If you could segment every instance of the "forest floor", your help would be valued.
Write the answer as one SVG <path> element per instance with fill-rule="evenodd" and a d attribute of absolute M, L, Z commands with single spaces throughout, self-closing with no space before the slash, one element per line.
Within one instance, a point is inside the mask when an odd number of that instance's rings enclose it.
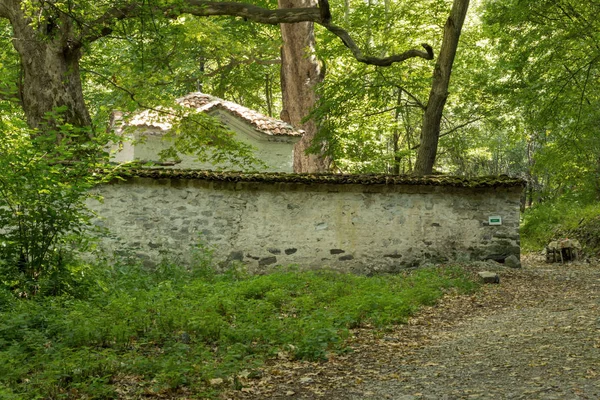
<path fill-rule="evenodd" d="M 472 296 L 447 295 L 437 306 L 423 309 L 405 325 L 401 325 L 383 333 L 367 328 L 354 330 L 350 345 L 354 351 L 344 355 L 333 355 L 325 362 L 304 362 L 287 360 L 285 354 L 264 366 L 257 378 L 243 380 L 241 390 L 224 393 L 222 399 L 332 399 L 347 400 L 370 399 L 600 399 L 600 262 L 574 262 L 566 264 L 546 264 L 540 255 L 522 256 L 523 269 L 496 268 L 501 283 L 486 285 Z"/>

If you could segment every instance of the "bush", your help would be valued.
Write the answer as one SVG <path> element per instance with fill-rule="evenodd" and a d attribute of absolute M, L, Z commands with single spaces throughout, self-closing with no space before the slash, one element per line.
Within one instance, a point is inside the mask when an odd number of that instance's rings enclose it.
<path fill-rule="evenodd" d="M 588 251 L 597 252 L 600 247 L 598 239 L 598 219 L 600 215 L 600 204 L 593 202 L 587 202 L 580 199 L 564 196 L 564 197 L 537 205 L 526 212 L 520 229 L 522 249 L 526 251 L 534 251 L 541 250 L 551 241 L 560 237 L 569 237 L 578 239 L 587 247 Z"/>
<path fill-rule="evenodd" d="M 83 231 L 89 226 L 92 215 L 84 204 L 90 189 L 108 176 L 93 173 L 95 167 L 103 160 L 102 145 L 106 138 L 102 136 L 92 136 L 88 131 L 65 124 L 57 128 L 46 127 L 37 132 L 15 125 L 10 126 L 0 120 L 0 285 L 7 287 L 20 296 L 31 296 L 41 291 L 47 294 L 61 294 L 67 289 L 73 259 L 71 253 L 72 245 L 83 245 L 87 242 Z"/>

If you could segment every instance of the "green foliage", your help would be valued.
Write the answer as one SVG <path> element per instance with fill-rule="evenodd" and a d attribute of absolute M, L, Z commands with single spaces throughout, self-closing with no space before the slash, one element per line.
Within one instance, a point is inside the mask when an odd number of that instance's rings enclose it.
<path fill-rule="evenodd" d="M 507 123 L 518 127 L 527 146 L 528 165 L 527 173 L 530 186 L 540 193 L 531 193 L 540 198 L 557 198 L 572 190 L 586 196 L 591 192 L 598 194 L 598 179 L 600 172 L 597 155 L 600 148 L 600 133 L 598 129 L 598 103 L 600 95 L 594 82 L 600 73 L 599 54 L 595 35 L 591 33 L 598 30 L 596 15 L 600 9 L 595 2 L 546 1 L 528 2 L 512 1 L 486 1 L 482 13 L 484 39 L 494 48 L 495 62 L 487 83 L 488 91 L 499 99 Z"/>
<path fill-rule="evenodd" d="M 46 127 L 43 134 L 26 129 L 18 119 L 0 120 L 0 242 L 0 286 L 6 286 L 20 296 L 30 296 L 40 291 L 57 294 L 68 290 L 71 284 L 71 272 L 67 273 L 72 262 L 70 245 L 85 243 L 84 229 L 89 225 L 91 215 L 84 203 L 90 188 L 107 177 L 93 174 L 93 170 L 102 157 L 101 147 L 105 138 L 101 136 L 90 138 L 88 130 L 64 124 L 56 128 Z M 55 122 L 60 121 L 60 109 L 56 114 L 47 117 Z"/>
<path fill-rule="evenodd" d="M 159 153 L 160 159 L 175 160 L 179 159 L 181 154 L 193 155 L 199 161 L 212 163 L 217 170 L 220 164 L 227 163 L 241 170 L 255 170 L 266 165 L 253 154 L 254 148 L 248 144 L 238 141 L 234 132 L 223 125 L 219 119 L 203 113 L 180 108 L 174 117 L 176 118 L 172 127 L 162 138 L 171 146 Z"/>
<path fill-rule="evenodd" d="M 344 172 L 411 173 L 420 141 L 420 129 L 431 86 L 434 62 L 416 59 L 382 68 L 356 63 L 337 40 L 318 40 L 320 55 L 327 63 L 327 77 L 319 89 L 321 96 L 319 107 L 313 114 L 322 122 L 321 140 L 328 140 L 330 156 L 334 159 L 334 167 Z M 471 176 L 497 173 L 486 164 L 494 164 L 487 150 L 495 145 L 487 142 L 488 137 L 495 136 L 497 132 L 482 125 L 493 103 L 482 94 L 490 65 L 487 61 L 489 49 L 480 44 L 481 34 L 477 25 L 467 21 L 461 39 L 440 131 L 441 135 L 436 169 L 441 172 Z M 432 45 L 437 58 L 442 40 L 443 26 L 450 10 L 448 1 L 422 1 L 350 2 L 333 6 L 333 12 L 340 17 L 346 14 L 345 25 L 355 37 L 366 39 L 360 46 L 375 55 L 383 56 L 404 51 L 410 48 L 420 48 L 422 42 Z M 464 150 L 466 146 L 478 147 L 478 152 L 470 158 Z M 479 168 L 468 168 L 475 161 Z"/>
<path fill-rule="evenodd" d="M 600 204 L 592 200 L 576 196 L 577 192 L 573 195 L 564 196 L 557 199 L 539 204 L 529 210 L 525 213 L 523 222 L 521 226 L 521 243 L 523 251 L 535 251 L 542 250 L 551 240 L 567 237 L 578 239 L 584 246 L 584 250 L 592 254 L 597 254 L 600 249 L 600 244 L 598 240 L 598 222 L 600 215 Z"/>
<path fill-rule="evenodd" d="M 259 365 L 266 358 L 283 351 L 291 357 L 314 360 L 327 357 L 327 353 L 346 350 L 345 342 L 349 328 L 372 325 L 380 328 L 403 322 L 423 304 L 431 305 L 447 290 L 472 291 L 476 285 L 457 267 L 418 270 L 411 273 L 391 276 L 363 277 L 326 271 L 302 272 L 291 270 L 277 272 L 271 275 L 243 277 L 238 272 L 222 275 L 209 274 L 205 259 L 201 264 L 188 270 L 166 262 L 153 272 L 134 265 L 114 264 L 96 267 L 90 275 L 90 279 L 98 284 L 85 300 L 68 297 L 37 298 L 32 301 L 8 299 L 0 309 L 0 393 L 29 398 L 112 398 L 121 384 L 135 397 L 152 393 L 171 394 L 182 388 L 201 397 L 211 395 L 209 380 L 215 378 L 230 378 Z"/>
<path fill-rule="evenodd" d="M 419 132 L 424 106 L 427 99 L 433 67 L 431 62 L 417 59 L 383 68 L 357 63 L 341 42 L 336 38 L 323 34 L 317 40 L 319 56 L 327 66 L 327 74 L 324 82 L 319 89 L 320 103 L 313 115 L 321 122 L 320 141 L 328 142 L 328 151 L 334 162 L 334 168 L 346 172 L 369 173 L 410 172 L 415 158 L 414 146 L 419 143 Z M 367 53 L 377 56 L 384 56 L 414 48 L 419 48 L 423 42 L 432 44 L 437 53 L 441 40 L 443 20 L 447 17 L 449 9 L 444 1 L 432 0 L 423 2 L 414 1 L 400 2 L 389 1 L 380 3 L 354 1 L 332 4 L 332 12 L 357 40 L 359 45 Z"/>
<path fill-rule="evenodd" d="M 197 90 L 239 103 L 269 115 L 277 115 L 280 109 L 279 72 L 279 51 L 280 41 L 278 29 L 267 25 L 253 24 L 229 18 L 195 18 L 184 15 L 175 20 L 166 19 L 152 11 L 147 4 L 141 4 L 142 8 L 148 6 L 148 10 L 138 18 L 127 19 L 116 26 L 114 34 L 92 44 L 89 53 L 82 58 L 82 66 L 86 97 L 89 101 L 92 113 L 97 121 L 105 121 L 113 109 L 130 112 L 143 108 L 169 104 L 175 98 Z"/>

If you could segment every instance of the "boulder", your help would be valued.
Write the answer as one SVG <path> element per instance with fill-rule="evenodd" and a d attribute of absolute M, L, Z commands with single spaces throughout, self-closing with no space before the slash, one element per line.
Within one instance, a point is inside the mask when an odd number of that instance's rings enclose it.
<path fill-rule="evenodd" d="M 504 260 L 504 264 L 508 267 L 513 268 L 521 268 L 521 264 L 519 258 L 518 258 L 514 255 L 510 255 Z"/>

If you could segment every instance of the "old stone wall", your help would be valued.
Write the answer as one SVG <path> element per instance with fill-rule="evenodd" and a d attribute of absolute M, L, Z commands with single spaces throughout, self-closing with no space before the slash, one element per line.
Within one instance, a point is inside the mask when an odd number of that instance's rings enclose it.
<path fill-rule="evenodd" d="M 96 223 L 108 229 L 109 233 L 102 238 L 102 247 L 108 255 L 132 255 L 140 258 L 148 265 L 156 264 L 163 257 L 175 257 L 185 261 L 190 261 L 193 246 L 201 241 L 214 250 L 214 259 L 221 267 L 236 261 L 244 262 L 252 272 L 260 272 L 278 265 L 296 264 L 303 268 L 327 267 L 360 273 L 391 272 L 429 262 L 495 259 L 501 262 L 510 255 L 519 256 L 519 201 L 521 186 L 495 187 L 461 187 L 437 185 L 392 184 L 314 183 L 234 181 L 191 178 L 130 178 L 95 188 L 103 198 L 103 203 L 91 199 L 89 204 L 101 217 Z M 502 225 L 489 225 L 490 216 L 500 216 Z"/>

